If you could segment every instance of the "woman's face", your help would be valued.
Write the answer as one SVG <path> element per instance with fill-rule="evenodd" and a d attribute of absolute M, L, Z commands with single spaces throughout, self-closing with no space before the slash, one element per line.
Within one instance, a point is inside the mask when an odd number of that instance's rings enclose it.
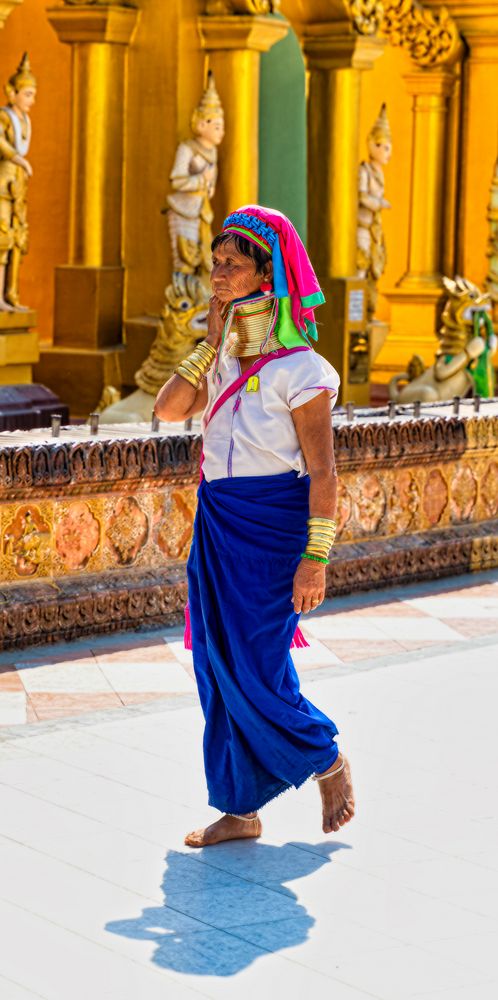
<path fill-rule="evenodd" d="M 233 240 L 229 240 L 216 248 L 213 254 L 213 266 L 211 274 L 211 283 L 214 294 L 222 302 L 230 302 L 236 299 L 245 297 L 259 291 L 262 281 L 271 280 L 272 271 L 271 264 L 267 265 L 264 274 L 257 272 L 255 262 L 238 251 Z"/>

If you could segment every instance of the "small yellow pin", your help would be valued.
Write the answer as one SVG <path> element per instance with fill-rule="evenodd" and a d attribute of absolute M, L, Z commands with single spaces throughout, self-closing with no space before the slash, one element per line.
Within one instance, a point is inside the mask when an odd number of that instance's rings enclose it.
<path fill-rule="evenodd" d="M 255 375 L 248 378 L 246 392 L 257 392 L 259 389 L 259 376 Z"/>

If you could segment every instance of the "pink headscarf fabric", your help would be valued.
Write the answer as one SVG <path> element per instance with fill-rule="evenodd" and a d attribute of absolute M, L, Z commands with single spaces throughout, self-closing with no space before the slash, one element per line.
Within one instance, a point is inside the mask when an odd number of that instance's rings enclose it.
<path fill-rule="evenodd" d="M 289 295 L 291 302 L 292 319 L 298 331 L 305 332 L 308 328 L 305 319 L 314 328 L 314 308 L 325 301 L 307 252 L 294 226 L 285 215 L 277 210 L 251 204 L 238 208 L 236 215 L 242 214 L 256 217 L 277 232 L 286 275 Z"/>

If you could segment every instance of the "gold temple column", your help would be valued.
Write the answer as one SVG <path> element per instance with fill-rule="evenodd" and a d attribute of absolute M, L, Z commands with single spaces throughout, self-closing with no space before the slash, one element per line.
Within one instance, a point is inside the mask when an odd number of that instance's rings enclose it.
<path fill-rule="evenodd" d="M 456 25 L 443 8 L 434 11 L 419 4 L 406 11 L 388 1 L 385 28 L 387 34 L 394 35 L 395 42 L 406 48 L 414 62 L 414 69 L 403 77 L 412 100 L 412 144 L 410 190 L 409 229 L 406 270 L 394 289 L 384 293 L 390 304 L 390 331 L 373 367 L 373 380 L 385 382 L 404 369 L 415 352 L 428 366 L 433 362 L 442 289 L 443 267 L 454 259 L 454 223 L 456 212 L 456 177 L 449 157 L 456 154 L 458 139 L 457 107 L 450 100 L 458 80 L 457 62 L 461 54 L 461 42 Z"/>
<path fill-rule="evenodd" d="M 96 406 L 106 382 L 119 382 L 118 354 L 122 339 L 123 268 L 122 263 L 122 206 L 125 91 L 127 50 L 136 25 L 138 12 L 134 5 L 110 1 L 99 5 L 77 4 L 49 8 L 48 17 L 61 42 L 72 46 L 72 102 L 69 248 L 68 264 L 56 269 L 54 332 L 54 348 L 43 353 L 36 377 L 46 380 L 69 404 L 73 411 L 83 415 Z"/>
<path fill-rule="evenodd" d="M 438 296 L 441 286 L 441 274 L 443 254 L 442 228 L 443 218 L 445 158 L 448 100 L 452 90 L 454 75 L 443 70 L 424 71 L 419 70 L 404 76 L 409 94 L 413 97 L 413 118 L 409 238 L 407 271 L 398 283 L 400 288 L 416 290 L 421 289 L 434 290 Z"/>
<path fill-rule="evenodd" d="M 350 388 L 350 338 L 365 336 L 365 280 L 356 277 L 359 142 L 360 128 L 360 98 L 362 73 L 372 68 L 375 61 L 382 53 L 385 43 L 373 32 L 362 36 L 344 16 L 336 21 L 305 25 L 301 34 L 309 73 L 308 128 L 308 247 L 327 301 L 319 310 L 320 330 L 320 350 L 335 366 L 341 375 L 343 402 L 351 398 L 358 404 L 368 404 L 368 379 Z"/>
<path fill-rule="evenodd" d="M 483 288 L 487 270 L 486 249 L 489 228 L 486 221 L 489 186 L 495 162 L 498 131 L 498 0 L 449 0 L 445 3 L 457 23 L 467 45 L 468 55 L 463 65 L 462 82 L 462 126 L 460 190 L 457 239 L 457 271 Z"/>
<path fill-rule="evenodd" d="M 286 36 L 289 26 L 287 20 L 261 15 L 239 14 L 202 15 L 198 21 L 202 46 L 208 54 L 209 68 L 213 70 L 224 110 L 226 131 L 220 163 L 220 171 L 214 203 L 216 215 L 221 219 L 239 206 L 258 201 L 259 89 L 260 55 Z"/>

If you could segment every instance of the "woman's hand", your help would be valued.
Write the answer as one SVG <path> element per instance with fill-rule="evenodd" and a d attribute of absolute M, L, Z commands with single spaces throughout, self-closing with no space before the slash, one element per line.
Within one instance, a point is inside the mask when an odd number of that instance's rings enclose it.
<path fill-rule="evenodd" d="M 218 299 L 216 295 L 212 295 L 210 299 L 210 303 L 207 323 L 208 327 L 208 334 L 205 340 L 214 347 L 213 348 L 217 349 L 220 343 L 225 321 L 224 320 L 222 314 L 223 303 Z"/>
<path fill-rule="evenodd" d="M 325 595 L 325 564 L 306 559 L 302 559 L 295 573 L 293 584 L 293 597 L 294 609 L 297 614 L 309 612 L 323 602 Z"/>

